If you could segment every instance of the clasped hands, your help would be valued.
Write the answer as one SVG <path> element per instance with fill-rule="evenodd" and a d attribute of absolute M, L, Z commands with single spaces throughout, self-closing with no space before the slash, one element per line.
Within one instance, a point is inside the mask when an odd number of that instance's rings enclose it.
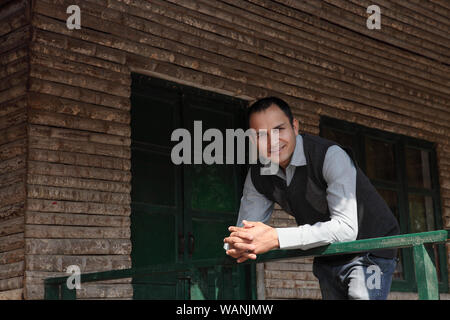
<path fill-rule="evenodd" d="M 244 227 L 229 226 L 228 230 L 230 231 L 230 236 L 225 238 L 224 242 L 229 244 L 229 248 L 226 252 L 226 254 L 236 259 L 239 264 L 249 259 L 255 260 L 258 254 L 264 253 L 273 249 L 279 248 L 278 234 L 275 228 L 273 228 L 263 223 L 243 220 Z"/>

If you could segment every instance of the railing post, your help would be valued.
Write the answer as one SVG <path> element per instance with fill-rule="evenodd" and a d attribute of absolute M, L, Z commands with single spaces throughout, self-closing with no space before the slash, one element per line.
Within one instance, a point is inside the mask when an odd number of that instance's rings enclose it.
<path fill-rule="evenodd" d="M 49 284 L 45 283 L 44 288 L 44 296 L 45 300 L 59 300 L 60 298 L 60 285 L 54 284 Z"/>
<path fill-rule="evenodd" d="M 424 243 L 442 243 L 448 239 L 449 232 L 442 230 L 418 233 L 359 240 L 332 244 L 307 250 L 274 250 L 258 256 L 257 261 L 246 261 L 242 265 L 271 261 L 275 261 L 279 259 L 334 255 L 363 252 L 380 249 L 413 247 L 415 269 L 419 299 L 439 299 L 438 283 L 436 270 L 433 262 L 424 246 Z M 218 261 L 214 259 L 204 259 L 206 260 L 192 261 L 188 265 L 184 263 L 160 265 L 90 273 L 81 276 L 81 283 L 127 278 L 132 277 L 134 281 L 138 276 L 164 274 L 175 272 L 179 273 L 178 280 L 185 282 L 177 293 L 177 297 L 196 299 L 205 299 L 200 287 L 201 278 L 196 270 L 198 268 L 210 268 L 216 266 Z M 68 276 L 45 279 L 45 299 L 76 299 L 76 290 L 67 288 Z M 227 256 L 221 261 L 220 265 L 233 267 L 237 264 L 232 258 Z M 219 290 L 219 294 L 211 295 L 218 298 L 222 298 Z M 224 269 L 216 271 L 222 273 Z M 235 287 L 233 282 L 230 287 Z"/>
<path fill-rule="evenodd" d="M 425 248 L 424 244 L 413 245 L 413 252 L 415 268 L 416 282 L 417 280 L 418 295 L 420 300 L 439 300 L 438 280 L 435 267 L 426 249 Z"/>
<path fill-rule="evenodd" d="M 71 289 L 68 288 L 67 282 L 61 284 L 61 299 L 64 300 L 76 300 L 76 290 L 75 288 Z"/>

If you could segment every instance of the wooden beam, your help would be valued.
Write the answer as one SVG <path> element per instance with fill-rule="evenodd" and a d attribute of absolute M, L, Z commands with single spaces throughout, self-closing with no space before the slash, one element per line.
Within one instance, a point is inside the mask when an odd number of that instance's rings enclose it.
<path fill-rule="evenodd" d="M 257 263 L 279 259 L 295 258 L 307 256 L 330 255 L 337 254 L 363 252 L 371 250 L 408 247 L 420 244 L 431 243 L 445 242 L 447 238 L 447 231 L 443 230 L 434 231 L 385 237 L 380 238 L 366 239 L 348 242 L 333 243 L 327 246 L 318 247 L 308 250 L 294 249 L 296 250 L 274 250 L 259 256 L 256 261 Z"/>
<path fill-rule="evenodd" d="M 439 300 L 439 296 L 438 281 L 435 266 L 423 244 L 413 246 L 413 251 L 415 271 L 416 278 L 418 291 L 418 295 L 420 300 Z"/>

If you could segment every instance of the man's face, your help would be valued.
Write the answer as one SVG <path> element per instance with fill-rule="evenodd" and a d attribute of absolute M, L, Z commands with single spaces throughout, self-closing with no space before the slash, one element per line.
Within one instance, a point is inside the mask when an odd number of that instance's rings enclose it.
<path fill-rule="evenodd" d="M 273 105 L 268 108 L 260 112 L 253 113 L 250 117 L 249 123 L 251 128 L 255 130 L 257 135 L 257 139 L 258 153 L 268 158 L 274 163 L 278 163 L 280 167 L 285 168 L 289 165 L 296 143 L 296 135 L 298 135 L 298 122 L 295 118 L 292 126 L 288 118 L 285 114 L 278 106 Z M 272 129 L 278 129 L 278 133 L 279 137 L 277 141 L 272 138 Z"/>

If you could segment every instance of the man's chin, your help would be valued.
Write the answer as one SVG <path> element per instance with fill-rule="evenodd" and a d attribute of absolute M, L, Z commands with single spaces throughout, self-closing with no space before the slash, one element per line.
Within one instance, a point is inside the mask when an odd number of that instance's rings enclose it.
<path fill-rule="evenodd" d="M 278 165 L 278 166 L 282 166 L 285 162 L 289 161 L 289 157 L 286 156 L 283 151 L 283 153 L 279 154 L 272 154 L 268 157 L 263 157 L 267 162 L 267 158 L 271 163 Z"/>
<path fill-rule="evenodd" d="M 282 158 L 276 157 L 271 157 L 270 160 L 273 164 L 275 164 L 279 166 L 282 166 L 285 161 L 286 163 L 286 160 Z"/>

